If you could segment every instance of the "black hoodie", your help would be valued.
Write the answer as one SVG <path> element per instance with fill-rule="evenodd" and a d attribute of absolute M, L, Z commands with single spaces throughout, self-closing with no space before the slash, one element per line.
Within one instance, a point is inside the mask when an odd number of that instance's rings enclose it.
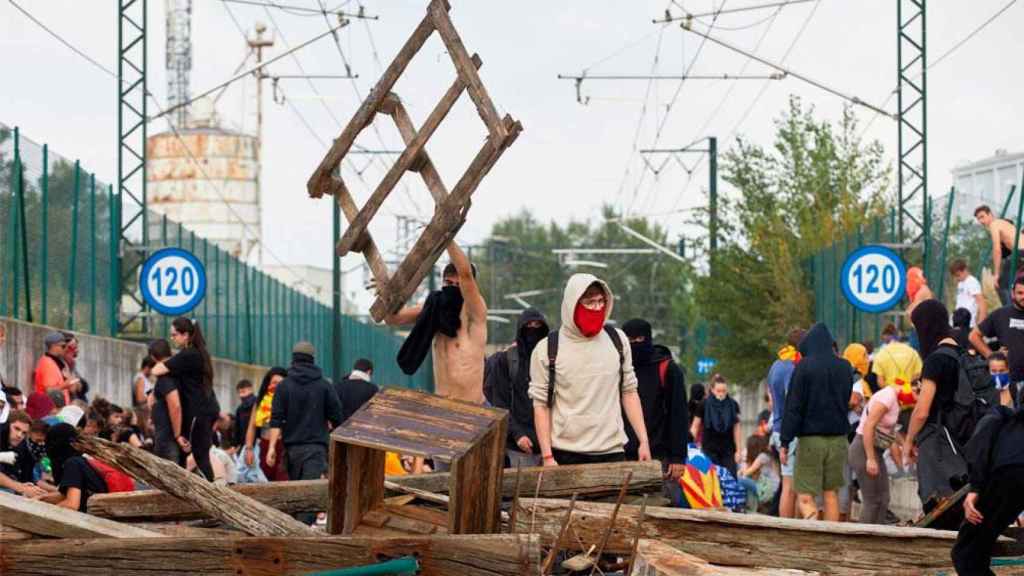
<path fill-rule="evenodd" d="M 321 369 L 313 363 L 313 357 L 305 354 L 297 353 L 293 355 L 293 362 L 288 371 L 288 376 L 278 384 L 272 403 L 270 424 L 271 428 L 281 428 L 284 446 L 304 444 L 328 444 L 327 420 L 331 422 L 332 427 L 340 425 L 343 420 L 341 403 L 331 385 L 323 378 Z"/>
<path fill-rule="evenodd" d="M 651 449 L 652 458 L 672 464 L 686 464 L 689 416 L 684 372 L 672 358 L 671 350 L 661 345 L 654 345 L 652 353 L 646 359 L 634 355 L 633 362 L 638 382 L 638 390 Z M 625 429 L 629 440 L 624 448 L 628 459 L 637 460 L 638 443 L 634 430 L 624 416 Z M 664 384 L 660 376 L 660 365 L 668 360 Z"/>
<path fill-rule="evenodd" d="M 980 420 L 971 439 L 964 448 L 964 455 L 968 465 L 970 483 L 975 491 L 983 492 L 996 474 L 1007 469 L 1024 467 L 1024 411 L 1016 411 L 1004 406 L 996 406 Z"/>
<path fill-rule="evenodd" d="M 530 308 L 523 311 L 518 319 L 516 342 L 506 350 L 498 352 L 488 358 L 485 373 L 485 389 L 490 395 L 489 399 L 495 407 L 507 409 L 510 413 L 507 445 L 509 449 L 519 450 L 517 442 L 520 437 L 527 436 L 533 444 L 533 453 L 539 453 L 540 449 L 534 425 L 533 403 L 528 395 L 530 376 L 530 356 L 539 339 L 548 335 L 550 328 L 543 314 L 536 309 Z M 531 321 L 539 321 L 544 324 L 538 331 L 540 338 L 528 342 L 526 324 Z"/>
<path fill-rule="evenodd" d="M 811 328 L 800 343 L 799 348 L 802 358 L 794 370 L 785 406 L 781 436 L 781 446 L 787 446 L 792 439 L 807 436 L 847 436 L 849 426 L 847 415 L 853 380 L 853 369 L 849 362 L 836 354 L 832 335 L 824 324 L 818 323 Z"/>

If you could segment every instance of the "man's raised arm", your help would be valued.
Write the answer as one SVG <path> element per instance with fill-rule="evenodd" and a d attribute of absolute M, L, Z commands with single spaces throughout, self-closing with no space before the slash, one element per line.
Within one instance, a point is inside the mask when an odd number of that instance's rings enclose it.
<path fill-rule="evenodd" d="M 453 240 L 448 246 L 447 250 L 450 259 L 457 272 L 459 279 L 460 288 L 468 314 L 473 321 L 486 321 L 487 307 L 473 273 L 472 267 L 468 257 Z"/>

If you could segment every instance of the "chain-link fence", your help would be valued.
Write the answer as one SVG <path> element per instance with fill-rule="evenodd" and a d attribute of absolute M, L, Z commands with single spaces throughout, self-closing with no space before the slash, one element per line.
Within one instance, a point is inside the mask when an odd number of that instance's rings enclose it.
<path fill-rule="evenodd" d="M 132 298 L 122 298 L 122 280 L 130 291 L 136 291 L 139 251 L 119 249 L 119 197 L 114 195 L 114 187 L 100 181 L 79 165 L 22 136 L 17 129 L 0 124 L 0 263 L 0 316 L 105 336 L 122 337 L 119 321 L 138 315 L 128 328 L 133 337 L 167 337 L 170 319 L 145 313 Z M 203 327 L 211 353 L 220 358 L 261 365 L 288 365 L 294 342 L 307 339 L 315 345 L 324 374 L 333 374 L 336 361 L 344 374 L 360 356 L 375 362 L 375 379 L 383 384 L 432 390 L 432 368 L 428 360 L 414 376 L 404 375 L 394 361 L 402 340 L 387 329 L 369 325 L 341 315 L 341 355 L 333 358 L 333 309 L 238 259 L 178 223 L 149 211 L 147 220 L 150 232 L 147 251 L 172 246 L 188 250 L 202 262 L 207 274 L 207 294 L 191 314 Z"/>
<path fill-rule="evenodd" d="M 903 221 L 905 240 L 899 243 L 899 216 L 896 209 L 891 209 L 885 216 L 876 218 L 817 253 L 808 261 L 806 271 L 814 288 L 814 316 L 817 321 L 826 323 L 840 344 L 865 341 L 877 341 L 884 326 L 890 322 L 910 328 L 903 312 L 906 302 L 890 311 L 876 314 L 859 311 L 846 300 L 841 285 L 841 271 L 847 256 L 865 244 L 888 245 L 897 249 L 908 267 L 916 266 L 922 269 L 932 290 L 952 312 L 956 294 L 956 281 L 947 269 L 952 261 L 962 259 L 967 263 L 970 271 L 980 279 L 987 278 L 986 272 L 991 268 L 991 245 L 987 231 L 973 220 L 973 209 L 982 203 L 981 199 L 952 190 L 944 196 L 929 199 L 925 204 L 912 209 L 916 221 Z M 1011 211 L 1008 199 L 1004 206 L 991 208 L 1011 220 L 1016 218 L 1016 205 Z"/>

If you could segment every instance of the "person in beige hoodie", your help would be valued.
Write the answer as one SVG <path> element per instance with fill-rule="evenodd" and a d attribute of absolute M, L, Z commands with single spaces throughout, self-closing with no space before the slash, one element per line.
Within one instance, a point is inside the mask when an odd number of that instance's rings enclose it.
<path fill-rule="evenodd" d="M 580 273 L 570 277 L 564 292 L 561 314 L 561 328 L 538 343 L 531 357 L 529 394 L 534 403 L 535 425 L 544 465 L 625 461 L 624 445 L 627 441 L 622 415 L 623 411 L 639 438 L 638 457 L 640 461 L 651 460 L 650 449 L 628 339 L 621 330 L 604 326 L 613 309 L 614 298 L 608 284 L 592 275 Z M 554 375 L 555 385 L 550 397 L 550 368 L 548 340 L 551 336 L 558 338 Z M 613 334 L 617 336 L 622 349 L 621 359 Z"/>

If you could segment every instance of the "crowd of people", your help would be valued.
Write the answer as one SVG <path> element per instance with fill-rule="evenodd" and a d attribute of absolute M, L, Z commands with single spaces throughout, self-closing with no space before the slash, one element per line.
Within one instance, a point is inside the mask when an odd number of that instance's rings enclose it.
<path fill-rule="evenodd" d="M 617 324 L 611 318 L 616 299 L 609 284 L 591 274 L 574 273 L 565 285 L 558 326 L 534 308 L 522 311 L 514 343 L 487 356 L 487 307 L 468 258 L 454 242 L 447 247 L 451 263 L 442 272 L 443 287 L 418 305 L 404 308 L 385 319 L 390 325 L 413 325 L 396 361 L 406 373 L 415 373 L 429 352 L 433 357 L 435 393 L 449 398 L 502 408 L 509 412 L 506 465 L 552 465 L 659 460 L 664 474 L 664 498 L 673 507 L 724 508 L 808 519 L 891 523 L 889 479 L 893 474 L 916 474 L 921 501 L 926 511 L 970 482 L 971 489 L 963 505 L 951 508 L 934 526 L 962 529 L 953 556 L 961 573 L 985 573 L 993 538 L 1024 509 L 1018 486 L 1024 481 L 1024 411 L 1019 410 L 1024 371 L 1024 276 L 1009 282 L 1005 251 L 1017 234 L 982 205 L 975 216 L 991 230 L 998 284 L 1008 286 L 1003 307 L 988 312 L 978 281 L 962 260 L 951 262 L 949 272 L 959 282 L 953 315 L 935 296 L 919 268 L 908 271 L 909 331 L 888 324 L 875 342 L 852 342 L 841 351 L 826 324 L 792 329 L 782 336 L 777 357 L 766 369 L 764 396 L 768 409 L 757 415 L 755 432 L 743 441 L 740 409 L 723 374 L 687 387 L 684 373 L 668 348 L 656 343 L 653 323 L 640 317 Z M 256 482 L 321 478 L 326 474 L 328 431 L 344 422 L 376 393 L 371 360 L 360 359 L 342 382 L 329 383 L 316 363 L 316 350 L 308 341 L 294 344 L 289 368 L 271 367 L 257 389 L 247 379 L 237 383 L 238 407 L 231 413 L 222 412 L 213 388 L 213 365 L 198 321 L 182 317 L 173 320 L 169 340 L 152 340 L 130 387 L 132 409 L 124 409 L 97 397 L 90 402 L 88 384 L 77 370 L 77 342 L 72 334 L 47 334 L 27 400 L 18 387 L 5 387 L 0 410 L 0 489 L 85 510 L 89 494 L 131 486 L 113 470 L 75 451 L 74 436 L 87 433 L 146 449 L 216 482 Z M 388 474 L 443 469 L 443 464 L 387 454 Z"/>

